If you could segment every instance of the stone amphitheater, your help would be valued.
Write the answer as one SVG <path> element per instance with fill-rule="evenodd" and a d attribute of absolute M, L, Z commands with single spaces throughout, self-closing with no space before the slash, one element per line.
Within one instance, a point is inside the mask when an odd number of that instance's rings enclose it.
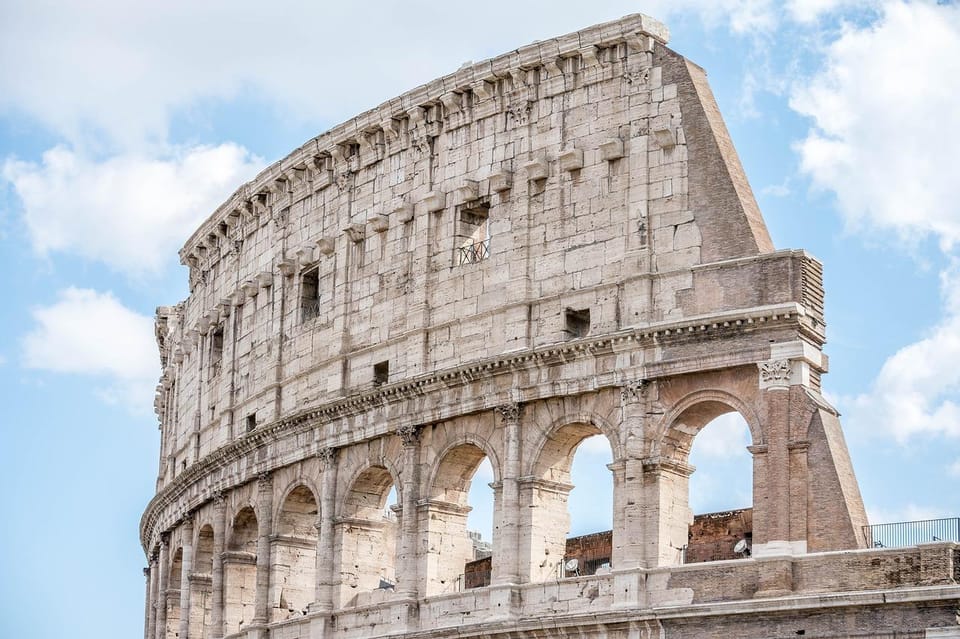
<path fill-rule="evenodd" d="M 142 517 L 139 536 L 148 557 L 145 639 L 280 639 L 602 637 L 617 639 L 737 637 L 960 637 L 960 545 L 948 542 L 875 549 L 836 411 L 819 392 L 826 369 L 822 265 L 803 250 L 775 250 L 702 69 L 667 47 L 667 28 L 646 16 L 633 15 L 468 65 L 366 112 L 305 143 L 239 189 L 194 232 L 179 254 L 189 269 L 190 297 L 157 311 L 156 330 L 163 370 L 156 401 L 161 437 L 157 491 Z M 736 410 L 750 427 L 753 483 L 749 530 L 727 559 L 689 563 L 683 554 L 692 538 L 688 455 L 697 432 L 717 416 Z M 599 434 L 609 443 L 613 531 L 595 544 L 603 557 L 571 565 L 568 508 L 571 460 L 582 440 Z M 486 572 L 476 569 L 476 539 L 467 532 L 469 482 L 484 459 L 493 470 L 493 531 Z"/>

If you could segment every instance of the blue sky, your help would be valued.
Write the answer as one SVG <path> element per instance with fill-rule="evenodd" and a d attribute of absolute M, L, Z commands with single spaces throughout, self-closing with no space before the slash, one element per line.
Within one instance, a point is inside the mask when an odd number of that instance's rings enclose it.
<path fill-rule="evenodd" d="M 139 516 L 154 490 L 159 438 L 151 401 L 159 367 L 152 334 L 153 309 L 186 296 L 186 274 L 175 254 L 185 238 L 236 186 L 317 133 L 427 80 L 526 43 L 639 11 L 668 22 L 672 47 L 705 67 L 777 247 L 807 249 L 825 262 L 830 371 L 824 390 L 840 409 L 867 508 L 874 522 L 960 515 L 960 206 L 960 9 L 951 3 L 841 0 L 660 0 L 649 2 L 487 1 L 467 11 L 464 3 L 253 3 L 243 0 L 79 3 L 8 0 L 0 4 L 0 261 L 6 303 L 0 305 L 0 382 L 3 392 L 0 492 L 6 523 L 1 528 L 0 637 L 132 637 L 141 632 L 145 561 L 136 535 Z M 697 440 L 691 501 L 698 512 L 742 505 L 749 479 L 746 435 L 734 419 L 709 426 Z M 575 533 L 602 527 L 610 509 L 574 503 Z M 578 459 L 577 484 L 595 483 L 604 448 L 588 446 Z"/>

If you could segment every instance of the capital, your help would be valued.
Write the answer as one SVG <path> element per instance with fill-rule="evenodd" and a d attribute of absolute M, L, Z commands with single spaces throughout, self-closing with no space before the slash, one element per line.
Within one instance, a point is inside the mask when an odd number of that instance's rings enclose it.
<path fill-rule="evenodd" d="M 500 414 L 504 421 L 509 423 L 512 422 L 514 423 L 518 421 L 523 409 L 523 405 L 517 401 L 495 407 L 496 412 Z"/>
<path fill-rule="evenodd" d="M 337 449 L 333 447 L 326 447 L 319 450 L 316 454 L 317 459 L 321 462 L 324 470 L 329 470 L 335 462 L 337 457 Z"/>
<path fill-rule="evenodd" d="M 272 473 L 269 471 L 258 473 L 257 478 L 258 490 L 262 492 L 272 490 Z"/>
<path fill-rule="evenodd" d="M 396 433 L 401 439 L 404 446 L 414 446 L 419 443 L 420 432 L 422 427 L 418 425 L 405 425 L 397 428 Z"/>
<path fill-rule="evenodd" d="M 646 398 L 647 393 L 649 389 L 649 381 L 645 379 L 638 379 L 627 382 L 621 386 L 621 398 L 623 402 L 634 402 L 641 401 Z"/>

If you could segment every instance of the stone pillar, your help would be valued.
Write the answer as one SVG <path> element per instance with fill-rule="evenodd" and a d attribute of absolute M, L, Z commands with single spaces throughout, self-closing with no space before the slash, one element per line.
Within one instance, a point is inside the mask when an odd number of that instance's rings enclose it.
<path fill-rule="evenodd" d="M 519 565 L 519 577 L 522 582 L 538 583 L 555 580 L 559 576 L 566 549 L 566 539 L 570 529 L 570 520 L 567 504 L 569 494 L 573 485 L 529 476 L 519 479 L 520 497 L 520 510 L 523 514 L 522 528 L 519 533 L 520 560 Z"/>
<path fill-rule="evenodd" d="M 520 538 L 519 533 L 520 515 L 519 479 L 521 458 L 520 448 L 521 432 L 520 419 L 523 405 L 516 403 L 512 403 L 495 408 L 504 421 L 504 458 L 500 484 L 495 487 L 495 509 L 497 537 L 494 541 L 496 545 L 492 560 L 492 565 L 491 585 L 520 584 L 519 567 Z"/>
<path fill-rule="evenodd" d="M 334 528 L 337 482 L 337 451 L 333 448 L 325 448 L 317 454 L 323 466 L 321 504 L 318 522 L 318 533 L 316 559 L 316 575 L 317 579 L 315 601 L 310 610 L 328 612 L 334 610 L 334 603 L 336 568 L 334 557 L 335 535 Z"/>
<path fill-rule="evenodd" d="M 641 477 L 642 494 L 640 499 L 645 510 L 643 533 L 644 552 L 643 563 L 648 568 L 683 564 L 683 550 L 687 543 L 689 527 L 693 517 L 688 503 L 689 477 L 695 469 L 690 464 L 666 458 L 656 457 L 642 460 Z"/>
<path fill-rule="evenodd" d="M 211 575 L 211 622 L 212 630 L 211 639 L 220 639 L 223 635 L 224 603 L 224 576 L 223 555 L 225 548 L 226 520 L 226 506 L 225 499 L 222 493 L 217 493 L 214 497 L 213 542 L 213 551 Z"/>
<path fill-rule="evenodd" d="M 193 520 L 192 514 L 188 514 L 183 523 L 181 531 L 182 539 L 182 558 L 181 569 L 180 600 L 179 639 L 188 639 L 189 631 L 190 605 L 190 575 L 192 571 Z"/>
<path fill-rule="evenodd" d="M 806 552 L 806 531 L 795 531 L 791 536 L 791 513 L 795 505 L 806 509 L 806 500 L 801 504 L 791 504 L 791 452 L 789 447 L 790 439 L 792 363 L 785 359 L 759 364 L 759 380 L 764 430 L 764 441 L 762 445 L 751 447 L 755 460 L 753 537 L 753 556 L 759 558 L 767 556 L 790 555 Z M 790 538 L 799 535 L 797 540 Z"/>
<path fill-rule="evenodd" d="M 146 584 L 145 587 L 145 600 L 144 635 L 144 639 L 152 639 L 152 635 L 150 633 L 150 623 L 152 600 L 151 565 L 150 567 L 149 565 L 143 569 Z"/>
<path fill-rule="evenodd" d="M 258 475 L 257 517 L 258 527 L 255 611 L 251 625 L 262 626 L 268 623 L 269 588 L 270 572 L 270 538 L 272 530 L 272 511 L 273 491 L 272 476 L 268 471 Z"/>
<path fill-rule="evenodd" d="M 166 593 L 168 586 L 167 581 L 169 574 L 169 532 L 163 532 L 161 535 L 161 541 L 159 555 L 159 570 L 157 595 L 155 599 L 155 603 L 157 612 L 156 617 L 155 635 L 156 639 L 165 639 L 166 629 L 167 598 Z"/>
<path fill-rule="evenodd" d="M 402 493 L 402 503 L 399 559 L 397 563 L 397 580 L 396 591 L 401 597 L 417 599 L 419 582 L 418 575 L 419 559 L 418 555 L 417 496 L 417 482 L 419 466 L 419 458 L 420 426 L 406 426 L 398 429 L 397 434 L 401 437 L 403 444 L 403 457 L 401 473 Z"/>
<path fill-rule="evenodd" d="M 644 493 L 643 488 L 644 426 L 646 422 L 647 405 L 651 394 L 651 383 L 643 379 L 625 384 L 621 389 L 621 416 L 620 431 L 625 434 L 625 447 L 622 458 L 616 460 L 608 466 L 613 476 L 613 523 L 611 564 L 614 571 L 631 570 L 646 566 L 645 539 L 646 517 L 649 511 L 643 499 Z"/>
<path fill-rule="evenodd" d="M 156 604 L 158 596 L 158 580 L 160 572 L 157 553 L 158 551 L 151 552 L 149 574 L 150 574 L 147 616 L 147 628 L 146 635 L 147 639 L 154 639 L 156 636 L 156 627 L 157 611 Z"/>

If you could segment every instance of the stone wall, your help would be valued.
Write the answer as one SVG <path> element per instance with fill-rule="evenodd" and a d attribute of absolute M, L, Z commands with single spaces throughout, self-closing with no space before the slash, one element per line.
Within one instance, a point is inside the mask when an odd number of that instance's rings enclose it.
<path fill-rule="evenodd" d="M 400 96 L 309 141 L 236 191 L 190 238 L 180 253 L 190 272 L 190 297 L 157 313 L 157 336 L 163 370 L 155 405 L 160 420 L 161 454 L 156 493 L 141 519 L 140 538 L 148 557 L 147 639 L 359 637 L 408 633 L 560 636 L 572 632 L 610 636 L 713 636 L 735 618 L 758 620 L 773 610 L 826 636 L 838 636 L 844 623 L 944 625 L 955 591 L 952 545 L 873 554 L 831 555 L 863 547 L 865 514 L 835 411 L 820 394 L 820 377 L 825 371 L 822 266 L 803 251 L 775 251 L 701 70 L 665 46 L 666 28 L 645 16 L 630 16 L 468 66 Z M 694 438 L 714 417 L 738 411 L 750 426 L 753 473 L 753 558 L 682 567 L 690 523 L 688 454 Z M 612 452 L 613 510 L 609 573 L 568 578 L 562 573 L 569 527 L 570 465 L 581 441 L 600 434 Z M 461 576 L 473 553 L 466 526 L 470 481 L 485 458 L 494 471 L 491 585 L 464 591 Z M 762 622 L 748 621 L 744 636 L 761 636 Z"/>

